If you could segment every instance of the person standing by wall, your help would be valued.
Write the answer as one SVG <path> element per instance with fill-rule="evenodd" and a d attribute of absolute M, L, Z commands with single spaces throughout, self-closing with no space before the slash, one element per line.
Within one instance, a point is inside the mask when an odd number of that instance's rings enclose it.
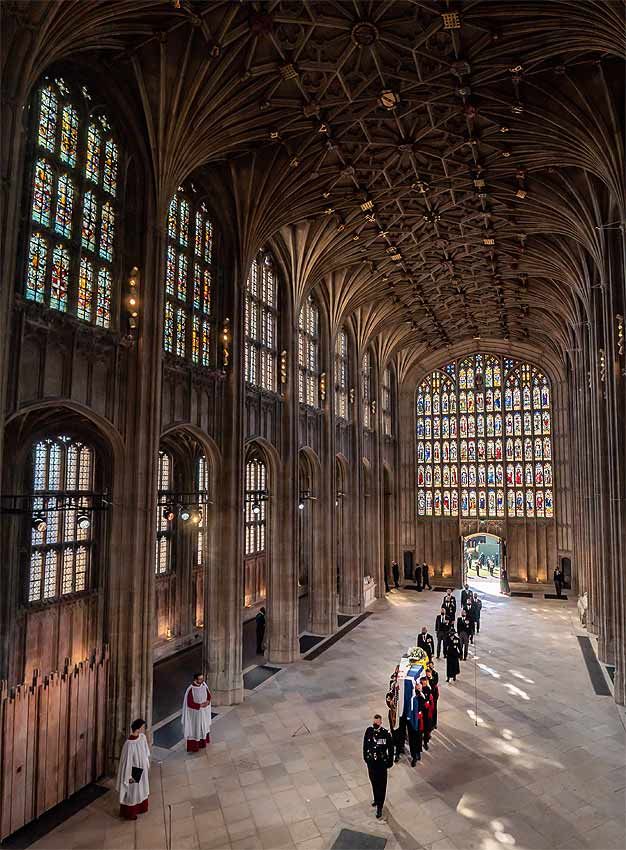
<path fill-rule="evenodd" d="M 428 587 L 428 589 L 432 591 L 432 588 L 430 584 L 429 577 L 429 568 L 427 563 L 423 561 L 422 568 L 422 576 L 423 584 L 424 588 Z"/>
<path fill-rule="evenodd" d="M 211 714 L 211 695 L 201 673 L 194 673 L 192 683 L 186 690 L 183 702 L 181 718 L 186 745 L 187 752 L 197 752 L 201 749 L 206 748 L 206 744 L 210 742 Z"/>
<path fill-rule="evenodd" d="M 556 595 L 560 598 L 562 594 L 563 581 L 563 577 L 559 566 L 557 566 L 554 571 L 553 575 L 553 579 L 555 587 Z"/>
<path fill-rule="evenodd" d="M 399 574 L 400 576 L 399 568 L 399 564 L 395 558 L 392 562 L 392 573 L 395 589 L 399 589 Z"/>
<path fill-rule="evenodd" d="M 415 567 L 415 581 L 418 591 L 421 592 L 422 590 L 422 566 L 418 563 Z"/>
<path fill-rule="evenodd" d="M 146 725 L 144 719 L 138 718 L 131 723 L 131 733 L 125 742 L 121 753 L 116 784 L 119 793 L 120 809 L 120 816 L 125 819 L 136 820 L 138 815 L 148 812 L 150 751 L 145 734 Z"/>
<path fill-rule="evenodd" d="M 257 655 L 263 654 L 264 650 L 264 639 L 266 627 L 266 611 L 265 607 L 261 607 L 255 618 L 256 622 L 256 644 L 257 642 L 256 651 Z"/>
<path fill-rule="evenodd" d="M 372 806 L 376 806 L 376 818 L 381 819 L 386 795 L 388 770 L 394 765 L 394 747 L 391 734 L 382 727 L 382 718 L 380 714 L 374 714 L 372 725 L 365 730 L 363 742 L 363 758 L 367 766 L 373 793 L 373 799 Z"/>

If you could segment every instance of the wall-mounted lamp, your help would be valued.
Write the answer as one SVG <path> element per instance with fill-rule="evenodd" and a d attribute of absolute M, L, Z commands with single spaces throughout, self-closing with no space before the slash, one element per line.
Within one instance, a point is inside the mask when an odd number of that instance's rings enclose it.
<path fill-rule="evenodd" d="M 355 400 L 355 390 L 353 386 L 349 391 L 349 400 L 350 404 L 354 404 Z"/>
<path fill-rule="evenodd" d="M 230 346 L 232 339 L 230 329 L 230 319 L 225 317 L 220 336 L 222 344 L 222 358 L 223 366 L 225 369 L 229 367 L 230 350 Z"/>
<path fill-rule="evenodd" d="M 617 326 L 616 331 L 616 337 L 617 353 L 619 357 L 624 356 L 624 316 L 617 313 L 616 318 L 616 322 Z"/>
<path fill-rule="evenodd" d="M 376 401 L 375 399 L 370 402 L 370 407 L 372 415 L 374 415 L 375 417 L 376 411 Z"/>
<path fill-rule="evenodd" d="M 323 403 L 326 399 L 326 372 L 321 372 L 319 380 L 319 384 L 320 398 Z"/>
<path fill-rule="evenodd" d="M 283 385 L 287 383 L 288 372 L 287 367 L 288 359 L 287 350 L 282 350 L 280 357 L 280 373 L 281 383 Z"/>
<path fill-rule="evenodd" d="M 125 302 L 128 324 L 128 339 L 135 340 L 138 330 L 139 306 L 139 270 L 135 265 L 131 270 L 127 284 L 127 292 Z"/>
<path fill-rule="evenodd" d="M 599 349 L 599 362 L 600 376 L 600 380 L 603 384 L 606 380 L 606 357 L 604 349 Z"/>

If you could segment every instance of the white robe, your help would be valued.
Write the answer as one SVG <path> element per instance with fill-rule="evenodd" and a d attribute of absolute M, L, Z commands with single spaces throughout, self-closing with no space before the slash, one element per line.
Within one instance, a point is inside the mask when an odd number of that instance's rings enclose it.
<path fill-rule="evenodd" d="M 150 752 L 146 736 L 142 733 L 135 739 L 130 738 L 125 741 L 120 758 L 117 780 L 117 788 L 119 792 L 120 804 L 128 806 L 138 805 L 149 797 L 149 780 Z M 143 768 L 143 772 L 139 782 L 130 782 L 133 767 Z"/>
<path fill-rule="evenodd" d="M 182 715 L 181 719 L 185 739 L 196 741 L 205 740 L 210 731 L 211 725 L 211 711 L 210 694 L 206 682 L 199 685 L 192 685 L 186 690 L 182 707 Z M 205 707 L 197 709 L 192 708 L 187 704 L 190 691 L 194 703 L 201 704 L 209 699 L 209 705 Z"/>

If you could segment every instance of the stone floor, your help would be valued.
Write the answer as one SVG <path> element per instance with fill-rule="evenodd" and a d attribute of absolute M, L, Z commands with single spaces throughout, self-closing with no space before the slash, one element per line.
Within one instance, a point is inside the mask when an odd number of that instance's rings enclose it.
<path fill-rule="evenodd" d="M 482 627 L 473 658 L 465 662 L 456 685 L 442 682 L 438 731 L 430 751 L 414 770 L 405 760 L 391 769 L 384 823 L 375 821 L 361 749 L 363 731 L 375 710 L 384 714 L 384 696 L 390 672 L 423 623 L 432 628 L 441 593 L 394 592 L 374 605 L 372 615 L 313 662 L 303 661 L 286 668 L 214 722 L 212 747 L 205 753 L 189 756 L 177 749 L 151 768 L 150 812 L 135 822 L 120 822 L 114 793 L 107 794 L 32 846 L 43 848 L 167 848 L 165 830 L 171 816 L 173 850 L 329 849 L 342 826 L 386 837 L 388 850 L 491 850 L 557 848 L 606 850 L 625 847 L 625 732 L 612 698 L 594 695 L 576 637 L 580 632 L 574 602 L 500 597 L 496 585 L 485 585 Z"/>

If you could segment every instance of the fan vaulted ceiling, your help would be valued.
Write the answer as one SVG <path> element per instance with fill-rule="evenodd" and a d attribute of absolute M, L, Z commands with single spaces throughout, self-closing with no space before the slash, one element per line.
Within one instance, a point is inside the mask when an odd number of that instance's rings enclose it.
<path fill-rule="evenodd" d="M 191 175 L 202 175 L 231 197 L 242 235 L 242 258 L 269 240 L 290 257 L 298 296 L 314 285 L 325 287 L 334 321 L 356 311 L 366 336 L 385 333 L 389 350 L 435 348 L 473 337 L 530 342 L 562 357 L 588 308 L 589 291 L 602 276 L 599 243 L 604 225 L 624 215 L 623 117 L 624 16 L 621 2 L 477 0 L 459 3 L 430 0 L 276 0 L 272 2 L 116 0 L 112 2 L 6 3 L 4 12 L 13 25 L 5 35 L 14 62 L 5 64 L 15 92 L 28 85 L 54 61 L 81 56 L 105 63 L 132 101 L 137 123 L 151 153 L 158 204 L 162 207 L 177 185 Z M 21 47 L 24 29 L 32 34 L 27 50 Z"/>

